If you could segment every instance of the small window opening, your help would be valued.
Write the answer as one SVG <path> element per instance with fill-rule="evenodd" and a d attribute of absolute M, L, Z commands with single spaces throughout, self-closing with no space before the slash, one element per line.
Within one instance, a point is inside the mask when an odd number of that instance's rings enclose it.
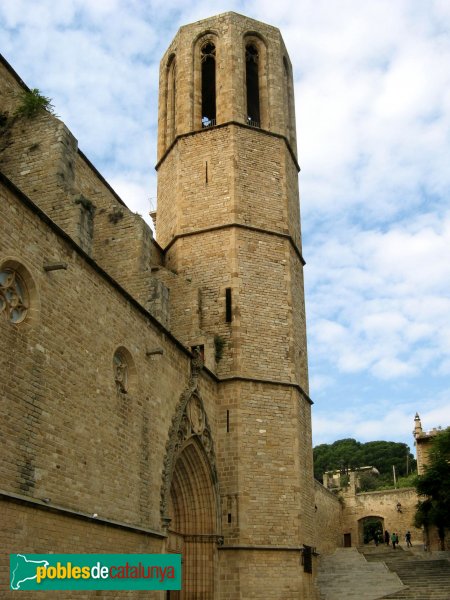
<path fill-rule="evenodd" d="M 230 431 L 230 414 L 229 410 L 227 410 L 226 417 L 226 430 L 228 434 Z"/>
<path fill-rule="evenodd" d="M 232 517 L 231 513 L 228 513 L 228 523 L 230 524 L 232 521 Z"/>
<path fill-rule="evenodd" d="M 227 323 L 231 323 L 232 319 L 232 299 L 231 288 L 226 288 L 226 298 L 225 296 L 226 304 L 226 321 Z"/>
<path fill-rule="evenodd" d="M 214 44 L 208 42 L 201 48 L 202 78 L 202 127 L 208 127 L 216 125 L 216 63 L 215 56 L 216 52 Z"/>
<path fill-rule="evenodd" d="M 309 546 L 305 545 L 303 546 L 302 557 L 302 563 L 304 570 L 305 574 L 306 573 L 312 574 L 313 571 L 312 566 L 312 558 L 313 548 Z"/>
<path fill-rule="evenodd" d="M 246 47 L 246 77 L 247 99 L 247 123 L 252 126 L 256 127 L 260 127 L 260 110 L 259 87 L 258 58 L 258 51 L 254 44 L 248 44 Z"/>

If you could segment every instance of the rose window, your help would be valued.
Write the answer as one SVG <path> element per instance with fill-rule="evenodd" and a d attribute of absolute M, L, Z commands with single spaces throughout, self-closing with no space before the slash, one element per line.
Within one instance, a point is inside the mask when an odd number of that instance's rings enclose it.
<path fill-rule="evenodd" d="M 19 323 L 25 319 L 29 308 L 28 293 L 26 286 L 22 278 L 16 270 L 5 268 L 0 271 L 0 313 L 8 320 L 13 323 Z"/>

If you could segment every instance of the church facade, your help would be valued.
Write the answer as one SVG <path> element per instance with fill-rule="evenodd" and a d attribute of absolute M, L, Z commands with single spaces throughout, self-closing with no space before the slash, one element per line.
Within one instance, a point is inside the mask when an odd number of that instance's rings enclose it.
<path fill-rule="evenodd" d="M 232 12 L 181 27 L 162 59 L 160 73 L 156 239 L 142 218 L 130 211 L 78 147 L 77 140 L 60 120 L 43 110 L 28 118 L 16 112 L 29 90 L 4 59 L 0 66 L 0 247 L 1 423 L 0 526 L 3 542 L 0 568 L 2 593 L 8 598 L 9 553 L 182 553 L 184 586 L 181 592 L 130 592 L 130 597 L 211 600 L 316 598 L 314 583 L 316 534 L 311 432 L 311 401 L 308 394 L 307 357 L 292 67 L 279 30 Z M 96 593 L 108 597 L 129 597 L 124 593 Z"/>

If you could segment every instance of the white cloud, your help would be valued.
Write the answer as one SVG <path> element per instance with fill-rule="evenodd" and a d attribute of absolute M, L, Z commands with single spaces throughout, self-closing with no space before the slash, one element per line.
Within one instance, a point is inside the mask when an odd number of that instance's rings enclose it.
<path fill-rule="evenodd" d="M 339 411 L 335 410 L 320 411 L 313 407 L 313 435 L 314 445 L 344 438 L 351 437 L 363 442 L 373 440 L 381 440 L 385 439 L 404 442 L 413 448 L 413 441 L 414 414 L 419 410 L 423 428 L 426 431 L 439 426 L 446 427 L 450 420 L 450 396 L 434 398 L 425 398 L 428 409 L 421 411 L 418 402 L 397 401 L 389 403 L 381 399 L 378 403 L 367 405 L 361 404 L 358 410 L 348 410 Z"/>
<path fill-rule="evenodd" d="M 366 371 L 381 379 L 400 378 L 443 369 L 450 356 L 450 261 L 445 258 L 449 256 L 450 240 L 450 212 L 441 216 L 426 214 L 412 217 L 404 223 L 397 222 L 387 231 L 353 229 L 349 235 L 341 231 L 333 233 L 335 238 L 315 248 L 307 273 L 307 304 L 312 321 L 309 331 L 309 352 L 317 355 L 322 363 L 345 373 Z"/>
<path fill-rule="evenodd" d="M 0 30 L 4 54 L 28 85 L 52 97 L 57 111 L 79 141 L 79 147 L 114 186 L 130 208 L 148 219 L 149 198 L 155 196 L 156 131 L 159 60 L 180 25 L 231 9 L 280 27 L 294 65 L 302 205 L 311 383 L 311 394 L 328 407 L 334 402 L 363 406 L 364 402 L 375 402 L 377 384 L 392 393 L 420 397 L 425 408 L 434 404 L 426 389 L 433 383 L 436 394 L 444 387 L 443 378 L 450 373 L 450 214 L 447 207 L 450 194 L 450 34 L 450 9 L 447 0 L 413 0 L 341 1 L 317 0 L 258 0 L 185 3 L 178 0 L 67 0 L 63 2 L 4 0 L 0 5 Z M 347 431 L 347 413 L 334 413 L 327 436 Z M 378 431 L 375 421 L 363 411 L 368 420 L 357 429 L 363 435 Z M 430 408 L 430 417 L 448 418 L 447 413 Z M 349 378 L 358 379 L 358 386 L 349 384 Z"/>

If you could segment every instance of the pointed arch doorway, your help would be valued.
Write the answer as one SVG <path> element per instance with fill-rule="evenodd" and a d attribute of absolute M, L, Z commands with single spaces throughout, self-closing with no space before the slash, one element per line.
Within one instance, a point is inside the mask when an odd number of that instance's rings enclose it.
<path fill-rule="evenodd" d="M 162 514 L 168 530 L 167 551 L 182 554 L 182 591 L 171 591 L 167 593 L 167 600 L 211 600 L 215 597 L 217 589 L 217 544 L 220 539 L 219 532 L 218 487 L 212 439 L 202 401 L 198 393 L 194 393 L 182 398 L 170 432 L 162 499 Z"/>

